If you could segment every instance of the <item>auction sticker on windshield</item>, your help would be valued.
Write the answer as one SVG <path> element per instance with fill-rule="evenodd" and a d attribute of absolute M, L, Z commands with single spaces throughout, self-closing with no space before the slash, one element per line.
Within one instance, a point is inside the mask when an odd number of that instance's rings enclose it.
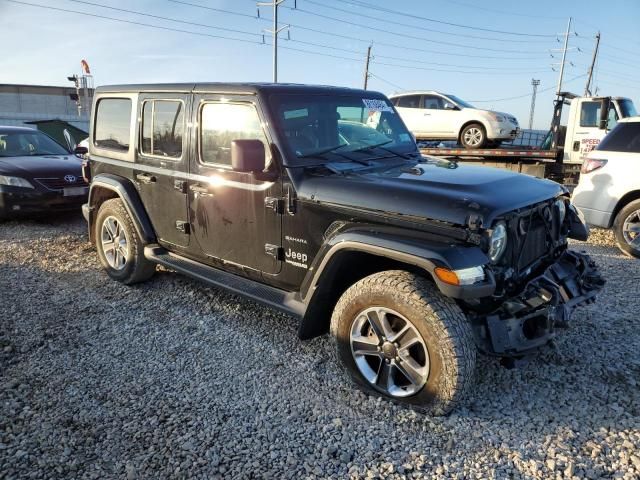
<path fill-rule="evenodd" d="M 387 104 L 384 100 L 376 99 L 362 99 L 365 106 L 371 111 L 376 111 L 380 112 L 384 111 L 393 113 L 393 110 L 391 106 Z"/>

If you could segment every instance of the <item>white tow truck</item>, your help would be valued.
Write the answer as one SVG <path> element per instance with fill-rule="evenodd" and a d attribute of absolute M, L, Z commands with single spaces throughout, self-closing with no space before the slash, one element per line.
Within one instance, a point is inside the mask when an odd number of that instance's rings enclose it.
<path fill-rule="evenodd" d="M 426 155 L 444 157 L 464 162 L 470 162 L 483 165 L 510 169 L 542 178 L 550 178 L 571 187 L 577 184 L 583 157 L 597 146 L 607 133 L 615 126 L 619 119 L 637 115 L 635 107 L 631 99 L 623 97 L 581 97 L 568 92 L 561 92 L 554 104 L 554 112 L 550 130 L 541 145 L 534 147 L 505 146 L 500 148 L 470 150 L 463 148 L 421 148 L 421 152 Z M 561 125 L 562 110 L 565 105 L 569 106 L 566 126 Z"/>

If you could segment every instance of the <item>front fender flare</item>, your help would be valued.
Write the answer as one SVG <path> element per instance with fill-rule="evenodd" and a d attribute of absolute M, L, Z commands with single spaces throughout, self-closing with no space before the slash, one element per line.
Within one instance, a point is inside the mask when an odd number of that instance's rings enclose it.
<path fill-rule="evenodd" d="M 92 222 L 95 216 L 95 193 L 98 188 L 103 188 L 114 192 L 122 201 L 128 213 L 133 220 L 138 234 L 144 243 L 156 243 L 156 234 L 138 193 L 132 182 L 126 178 L 117 175 L 104 173 L 98 175 L 92 179 L 88 199 L 88 207 L 89 225 L 90 233 L 92 230 Z"/>
<path fill-rule="evenodd" d="M 477 246 L 452 245 L 447 243 L 431 242 L 425 244 L 424 240 L 412 238 L 404 238 L 376 232 L 349 231 L 335 236 L 325 243 L 316 257 L 301 287 L 301 297 L 307 304 L 313 296 L 328 266 L 337 253 L 347 250 L 361 252 L 387 258 L 419 267 L 431 276 L 441 292 L 446 296 L 459 299 L 476 298 L 491 295 L 495 290 L 495 281 L 489 269 L 486 270 L 488 277 L 482 284 L 466 286 L 456 286 L 447 284 L 439 280 L 434 274 L 435 267 L 441 267 L 457 270 L 475 266 L 488 264 L 489 260 L 485 253 Z"/>

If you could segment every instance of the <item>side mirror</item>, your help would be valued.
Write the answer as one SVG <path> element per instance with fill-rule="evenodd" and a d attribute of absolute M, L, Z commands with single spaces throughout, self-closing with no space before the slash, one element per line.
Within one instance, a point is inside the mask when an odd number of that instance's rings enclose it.
<path fill-rule="evenodd" d="M 76 146 L 74 150 L 73 151 L 74 154 L 79 155 L 86 155 L 88 152 L 88 148 L 83 146 Z"/>
<path fill-rule="evenodd" d="M 245 172 L 254 172 L 252 173 L 262 172 L 265 168 L 265 150 L 263 142 L 259 140 L 243 140 L 233 140 L 231 143 L 231 155 L 232 167 L 234 171 Z"/>
<path fill-rule="evenodd" d="M 602 100 L 601 108 L 600 110 L 599 129 L 607 130 L 607 128 L 609 113 L 610 109 L 615 107 L 611 104 L 611 99 L 608 97 Z"/>
<path fill-rule="evenodd" d="M 447 102 L 445 102 L 444 105 L 444 109 L 447 110 L 458 110 L 458 109 L 454 104 Z"/>

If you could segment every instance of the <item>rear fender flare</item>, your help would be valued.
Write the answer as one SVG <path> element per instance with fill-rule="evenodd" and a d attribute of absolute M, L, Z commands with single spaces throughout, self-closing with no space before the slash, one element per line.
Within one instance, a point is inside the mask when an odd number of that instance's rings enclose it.
<path fill-rule="evenodd" d="M 90 237 L 93 229 L 92 225 L 98 205 L 97 206 L 96 193 L 101 189 L 105 189 L 114 192 L 122 201 L 128 213 L 133 220 L 137 232 L 140 238 L 147 244 L 156 242 L 156 234 L 138 193 L 132 182 L 124 177 L 112 174 L 100 174 L 92 179 L 88 198 L 89 212 L 89 227 Z"/>

